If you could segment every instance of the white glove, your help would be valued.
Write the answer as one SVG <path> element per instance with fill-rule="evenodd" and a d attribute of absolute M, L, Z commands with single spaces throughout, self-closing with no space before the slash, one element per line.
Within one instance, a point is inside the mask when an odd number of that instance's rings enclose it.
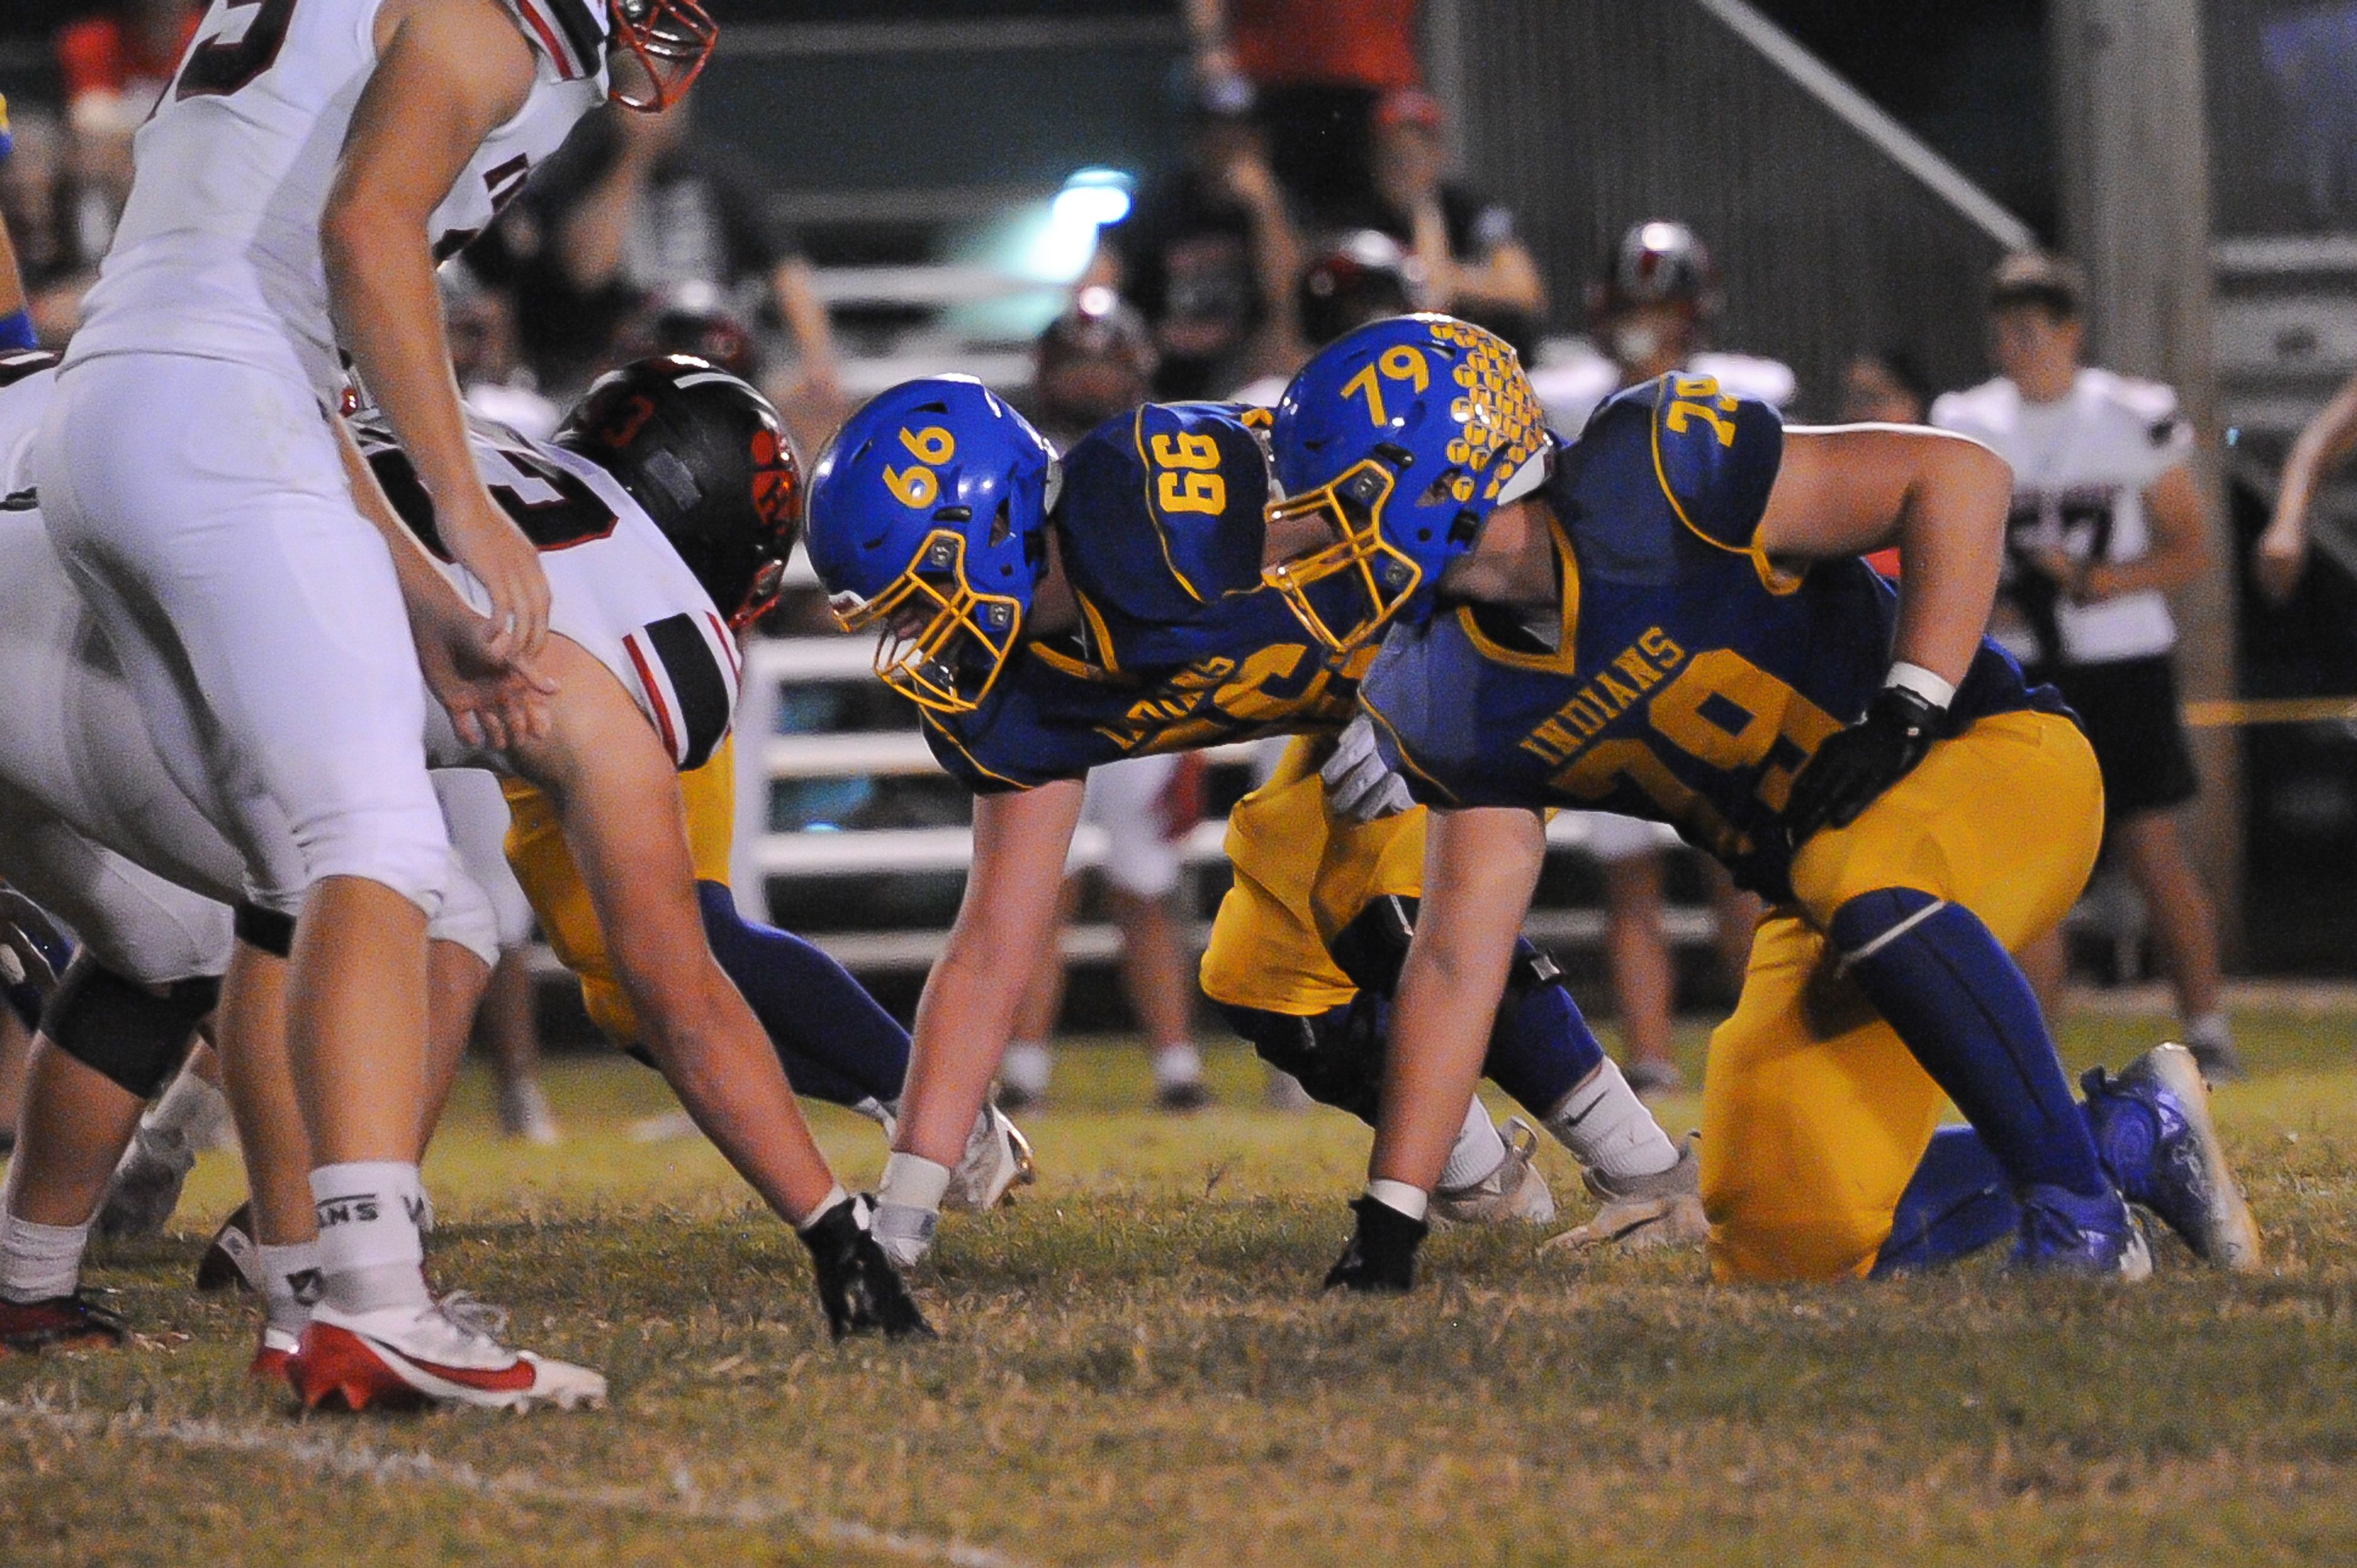
<path fill-rule="evenodd" d="M 1355 716 L 1338 736 L 1335 753 L 1319 769 L 1327 806 L 1334 815 L 1353 822 L 1370 822 L 1410 810 L 1414 802 L 1405 780 L 1386 765 L 1377 748 L 1370 720 L 1362 714 Z"/>

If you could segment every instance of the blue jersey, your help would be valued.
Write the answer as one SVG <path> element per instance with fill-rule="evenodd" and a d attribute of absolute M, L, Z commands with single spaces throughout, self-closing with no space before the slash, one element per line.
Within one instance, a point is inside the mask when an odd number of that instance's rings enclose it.
<path fill-rule="evenodd" d="M 1387 757 L 1429 804 L 1594 808 L 1667 823 L 1734 870 L 1740 882 L 1772 897 L 1785 897 L 1791 851 L 1780 820 L 1795 777 L 1827 736 L 1861 718 L 1889 666 L 1897 602 L 1891 587 L 1857 559 L 1819 563 L 1798 575 L 1781 571 L 1753 542 L 1781 458 L 1781 421 L 1768 404 L 1723 393 L 1709 378 L 1671 376 L 1625 391 L 1601 407 L 1577 442 L 1560 443 L 1546 489 L 1564 588 L 1544 636 L 1494 607 L 1446 608 L 1425 627 L 1394 630 L 1366 679 L 1362 694 Z M 2025 707 L 2061 708 L 2050 690 L 2030 691 L 2008 654 L 1986 639 L 1950 712 L 1956 722 Z"/>
<path fill-rule="evenodd" d="M 1078 602 L 1082 625 L 1072 634 L 1023 640 L 978 711 L 959 716 L 923 712 L 924 734 L 947 770 L 978 792 L 1035 787 L 1126 756 L 1190 749 L 1271 734 L 1339 728 L 1353 712 L 1357 679 L 1374 657 L 1372 647 L 1333 657 L 1311 640 L 1283 599 L 1261 581 L 1269 469 L 1254 412 L 1232 404 L 1147 404 L 1092 431 L 1064 456 L 1062 493 L 1049 519 L 1058 556 Z M 1318 587 L 1348 595 L 1340 579 Z"/>

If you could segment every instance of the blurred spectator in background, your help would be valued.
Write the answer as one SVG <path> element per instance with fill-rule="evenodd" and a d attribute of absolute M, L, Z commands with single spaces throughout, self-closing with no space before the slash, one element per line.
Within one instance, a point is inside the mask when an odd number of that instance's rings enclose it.
<path fill-rule="evenodd" d="M 120 0 L 98 13 L 65 26 L 58 35 L 56 53 L 66 96 L 67 120 L 72 136 L 71 159 L 81 201 L 75 216 L 81 247 L 91 256 L 103 254 L 132 182 L 132 139 L 168 84 L 205 9 L 197 0 Z"/>
<path fill-rule="evenodd" d="M 618 357 L 623 363 L 655 355 L 680 354 L 705 360 L 734 375 L 758 384 L 762 377 L 763 361 L 757 338 L 717 290 L 708 284 L 694 282 L 677 285 L 650 297 L 622 334 Z"/>
<path fill-rule="evenodd" d="M 1305 268 L 1296 290 L 1296 314 L 1302 339 L 1301 359 L 1368 322 L 1426 308 L 1420 264 L 1390 235 L 1371 229 L 1343 232 Z M 1231 401 L 1266 407 L 1275 406 L 1298 365 L 1287 365 L 1284 370 L 1262 376 L 1230 394 Z M 1281 755 L 1283 737 L 1272 737 Z"/>
<path fill-rule="evenodd" d="M 521 360 L 516 336 L 513 302 L 506 291 L 482 284 L 463 266 L 446 266 L 436 274 L 442 293 L 447 334 L 456 381 L 468 406 L 533 440 L 551 438 L 562 418 L 559 406 L 537 390 L 535 378 Z"/>
<path fill-rule="evenodd" d="M 1373 178 L 1377 199 L 1375 224 L 1407 246 L 1419 266 L 1427 307 L 1481 324 L 1527 351 L 1546 315 L 1548 299 L 1536 263 L 1518 236 L 1512 211 L 1443 177 L 1447 159 L 1440 102 L 1422 89 L 1402 89 L 1384 97 L 1374 113 Z"/>
<path fill-rule="evenodd" d="M 2309 521 L 2319 486 L 2344 463 L 2357 444 L 2357 378 L 2348 381 L 2298 435 L 2287 458 L 2270 525 L 2257 541 L 2254 557 L 2254 576 L 2265 594 L 2278 604 L 2290 598 L 2305 572 L 2309 545 Z"/>
<path fill-rule="evenodd" d="M 66 137 L 59 122 L 39 113 L 18 113 L 12 115 L 13 153 L 0 163 L 0 211 L 20 270 L 23 295 L 36 338 L 45 347 L 61 349 L 77 323 L 80 299 L 96 275 L 91 252 L 81 247 L 73 218 L 73 183 L 67 161 Z"/>
<path fill-rule="evenodd" d="M 1921 424 L 1925 419 L 1932 391 L 1929 381 L 1910 353 L 1900 349 L 1886 349 L 1855 354 L 1844 368 L 1841 402 L 1836 415 L 1838 422 Z M 1900 575 L 1900 553 L 1895 546 L 1867 556 L 1868 564 L 1884 575 L 1895 578 Z"/>
<path fill-rule="evenodd" d="M 834 428 L 846 413 L 830 322 L 813 272 L 791 234 L 775 222 L 755 180 L 722 148 L 696 131 L 693 95 L 660 116 L 611 111 L 589 120 L 540 171 L 528 191 L 545 245 L 522 277 L 524 340 L 552 393 L 565 391 L 610 361 L 625 327 L 651 300 L 697 284 L 714 290 L 728 314 L 748 322 L 772 308 L 798 354 L 791 381 L 767 388 L 801 431 Z"/>
<path fill-rule="evenodd" d="M 1363 222 L 1367 205 L 1375 195 L 1372 131 L 1375 108 L 1388 92 L 1422 86 L 1416 36 L 1420 0 L 1185 0 L 1199 79 L 1210 83 L 1239 75 L 1256 90 L 1277 178 L 1308 221 L 1324 228 Z"/>
<path fill-rule="evenodd" d="M 1151 328 L 1159 361 L 1151 393 L 1161 401 L 1204 399 L 1293 360 L 1297 354 L 1289 299 L 1302 251 L 1266 157 L 1265 136 L 1253 115 L 1253 92 L 1241 80 L 1227 76 L 1206 84 L 1191 101 L 1181 164 L 1148 177 L 1129 215 L 1099 230 L 1097 247 L 1079 286 L 1113 289 L 1135 307 Z"/>
<path fill-rule="evenodd" d="M 2218 993 L 2220 960 L 2212 904 L 2179 837 L 2174 812 L 2198 792 L 2171 659 L 2177 636 L 2165 592 L 2195 582 L 2210 566 L 2203 498 L 2188 464 L 2194 436 L 2171 389 L 2083 365 L 2084 278 L 2073 263 L 2047 254 L 2018 253 L 1998 263 L 1988 293 L 1991 349 L 2000 375 L 1933 403 L 1932 424 L 1983 440 L 2011 463 L 2015 476 L 2005 575 L 1991 628 L 2038 680 L 2057 685 L 2081 720 L 2102 768 L 2106 844 L 2143 897 L 2160 957 L 2175 989 L 2186 1042 L 2212 1079 L 2241 1072 Z M 2019 956 L 2050 1013 L 2060 1000 L 2066 950 L 2057 931 Z"/>
<path fill-rule="evenodd" d="M 1200 816 L 1200 758 L 1162 754 L 1125 758 L 1090 771 L 1080 821 L 1104 832 L 1107 850 L 1099 869 L 1107 908 L 1122 937 L 1121 976 L 1132 1011 L 1150 1041 L 1157 1104 L 1166 1111 L 1192 1111 L 1211 1101 L 1191 1030 L 1196 982 L 1173 899 L 1179 884 L 1184 840 Z M 1061 451 L 1091 430 L 1147 400 L 1157 359 L 1146 324 L 1105 287 L 1088 287 L 1042 334 L 1036 344 L 1033 388 L 1037 424 Z M 1059 938 L 1077 908 L 1082 876 L 1068 874 L 1058 935 L 1044 945 L 1015 1019 L 1013 1040 L 1001 1064 L 999 1102 L 1010 1109 L 1039 1105 L 1048 1094 L 1053 1059 L 1049 1046 L 1061 1007 L 1066 972 Z"/>
<path fill-rule="evenodd" d="M 1724 305 L 1719 274 L 1706 244 L 1684 223 L 1656 219 L 1631 225 L 1607 263 L 1604 278 L 1587 293 L 1592 332 L 1602 351 L 1534 371 L 1531 380 L 1555 430 L 1574 435 L 1612 392 L 1673 372 L 1713 377 L 1725 391 L 1785 407 L 1796 394 L 1796 377 L 1781 361 L 1707 349 L 1710 326 Z M 1684 1079 L 1671 1052 L 1674 974 L 1663 930 L 1664 867 L 1662 841 L 1651 824 L 1606 813 L 1587 813 L 1587 845 L 1602 865 L 1608 901 L 1607 949 L 1628 1080 L 1644 1097 L 1682 1087 Z M 1700 864 L 1717 916 L 1717 961 L 1731 982 L 1738 984 L 1762 905 L 1737 888 L 1718 864 L 1704 856 Z"/>

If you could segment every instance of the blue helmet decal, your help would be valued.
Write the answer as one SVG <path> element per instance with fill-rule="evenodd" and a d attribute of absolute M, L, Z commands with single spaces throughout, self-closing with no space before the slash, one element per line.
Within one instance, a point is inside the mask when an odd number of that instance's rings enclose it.
<path fill-rule="evenodd" d="M 817 463 L 810 481 L 805 543 L 838 623 L 845 631 L 878 630 L 877 674 L 924 707 L 950 714 L 978 708 L 1013 651 L 1047 560 L 1045 530 L 1059 477 L 1055 451 L 1028 422 L 972 377 L 946 376 L 905 382 L 876 396 L 849 419 Z"/>
<path fill-rule="evenodd" d="M 1268 509 L 1271 528 L 1316 519 L 1333 542 L 1272 565 L 1265 575 L 1318 641 L 1339 651 L 1366 642 L 1395 618 L 1422 619 L 1447 566 L 1470 548 L 1494 508 L 1530 491 L 1544 476 L 1551 447 L 1537 400 L 1512 347 L 1487 330 L 1443 315 L 1416 315 L 1373 322 L 1329 345 L 1297 375 L 1279 404 L 1270 435 L 1275 471 L 1286 497 Z M 1338 578 L 1352 586 L 1339 618 L 1330 593 L 1313 596 L 1312 586 Z"/>

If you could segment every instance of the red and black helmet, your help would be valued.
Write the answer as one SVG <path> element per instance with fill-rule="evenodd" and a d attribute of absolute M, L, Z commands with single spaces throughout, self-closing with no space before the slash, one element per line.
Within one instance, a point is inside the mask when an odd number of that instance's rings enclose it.
<path fill-rule="evenodd" d="M 597 380 L 555 434 L 554 443 L 603 467 L 640 504 L 734 627 L 746 625 L 774 603 L 802 521 L 803 490 L 801 468 L 772 404 L 751 385 L 703 360 L 673 354 L 635 361 Z"/>
<path fill-rule="evenodd" d="M 696 0 L 608 0 L 615 41 L 634 55 L 651 84 L 642 96 L 617 91 L 613 99 L 626 107 L 646 113 L 662 113 L 683 97 L 707 63 L 717 38 L 718 26 Z"/>

